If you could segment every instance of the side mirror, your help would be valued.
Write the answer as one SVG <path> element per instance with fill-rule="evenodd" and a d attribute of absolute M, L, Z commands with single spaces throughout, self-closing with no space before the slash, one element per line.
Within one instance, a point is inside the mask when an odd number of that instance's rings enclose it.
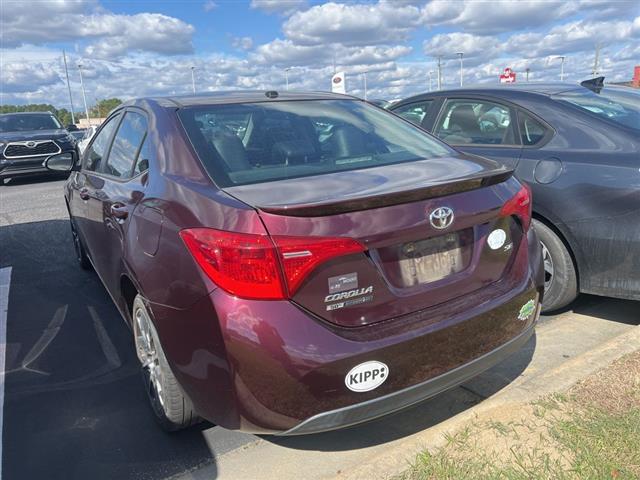
<path fill-rule="evenodd" d="M 77 126 L 74 124 L 68 124 L 66 128 L 68 132 L 75 131 L 79 130 Z"/>
<path fill-rule="evenodd" d="M 74 165 L 74 157 L 72 153 L 61 153 L 63 154 L 54 155 L 48 158 L 43 162 L 43 166 L 50 170 L 54 171 L 67 172 L 71 171 Z"/>

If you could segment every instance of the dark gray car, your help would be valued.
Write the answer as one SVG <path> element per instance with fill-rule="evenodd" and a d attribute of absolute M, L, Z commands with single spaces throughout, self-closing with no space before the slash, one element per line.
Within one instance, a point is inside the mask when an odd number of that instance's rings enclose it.
<path fill-rule="evenodd" d="M 391 106 L 390 110 L 419 125 L 461 151 L 495 159 L 515 169 L 517 176 L 532 187 L 534 223 L 542 242 L 545 259 L 546 287 L 543 309 L 547 311 L 565 307 L 581 292 L 630 299 L 640 300 L 640 92 L 626 87 L 602 87 L 600 82 L 583 82 L 583 85 L 559 84 L 532 84 L 478 87 L 435 92 L 411 97 Z"/>

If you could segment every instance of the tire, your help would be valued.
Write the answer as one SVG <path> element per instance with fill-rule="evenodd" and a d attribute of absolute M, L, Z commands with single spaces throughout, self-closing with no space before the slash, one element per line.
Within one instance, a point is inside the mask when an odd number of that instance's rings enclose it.
<path fill-rule="evenodd" d="M 70 219 L 70 224 L 73 243 L 77 262 L 81 269 L 86 270 L 91 270 L 92 266 L 78 233 L 74 221 Z"/>
<path fill-rule="evenodd" d="M 132 311 L 133 329 L 137 356 L 141 363 L 143 383 L 155 418 L 163 429 L 170 432 L 179 430 L 198 424 L 201 420 L 197 415 L 191 402 L 183 392 L 168 363 L 160 343 L 157 332 L 141 296 L 137 295 L 134 300 Z"/>
<path fill-rule="evenodd" d="M 564 243 L 553 230 L 543 223 L 534 219 L 533 224 L 541 243 L 545 273 L 545 291 L 542 306 L 542 312 L 554 311 L 564 307 L 571 303 L 578 296 L 578 286 L 576 270 L 571 256 Z"/>

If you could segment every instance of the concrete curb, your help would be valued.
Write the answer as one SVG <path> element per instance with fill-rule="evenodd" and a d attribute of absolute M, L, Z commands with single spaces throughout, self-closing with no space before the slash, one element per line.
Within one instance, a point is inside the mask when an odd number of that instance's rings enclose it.
<path fill-rule="evenodd" d="M 579 356 L 565 362 L 555 368 L 520 382 L 516 381 L 507 388 L 475 406 L 427 430 L 418 433 L 396 443 L 382 454 L 363 459 L 358 467 L 343 471 L 335 477 L 341 480 L 381 479 L 388 478 L 405 470 L 419 452 L 427 448 L 433 449 L 443 445 L 445 441 L 444 434 L 455 432 L 465 424 L 480 415 L 507 405 L 529 403 L 551 393 L 565 391 L 584 378 L 609 365 L 620 357 L 640 349 L 640 325 Z"/>

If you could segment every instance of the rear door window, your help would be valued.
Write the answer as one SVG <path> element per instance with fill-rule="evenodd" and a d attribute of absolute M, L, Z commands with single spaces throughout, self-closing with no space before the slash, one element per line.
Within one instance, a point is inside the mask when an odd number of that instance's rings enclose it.
<path fill-rule="evenodd" d="M 511 109 L 503 105 L 489 101 L 470 99 L 448 99 L 445 103 L 440 116 L 434 129 L 435 135 L 450 144 L 457 145 L 471 144 L 480 145 L 512 145 L 516 144 L 513 126 Z"/>
<path fill-rule="evenodd" d="M 146 118 L 143 114 L 132 111 L 127 111 L 114 138 L 111 150 L 106 161 L 101 169 L 102 173 L 115 177 L 122 178 L 131 178 L 136 160 L 147 130 L 147 123 Z"/>
<path fill-rule="evenodd" d="M 421 126 L 423 122 L 429 111 L 429 109 L 433 102 L 433 100 L 425 100 L 422 101 L 401 106 L 393 110 L 393 112 L 401 116 L 407 120 L 419 126 Z"/>
<path fill-rule="evenodd" d="M 525 112 L 519 111 L 518 114 L 521 140 L 523 145 L 528 146 L 532 146 L 541 142 L 547 133 L 547 128 L 540 122 Z"/>

